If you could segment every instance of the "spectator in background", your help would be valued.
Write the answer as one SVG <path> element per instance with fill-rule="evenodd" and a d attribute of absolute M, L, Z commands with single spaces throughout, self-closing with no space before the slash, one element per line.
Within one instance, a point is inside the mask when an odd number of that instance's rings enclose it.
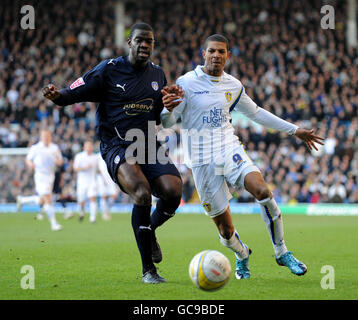
<path fill-rule="evenodd" d="M 333 185 L 328 189 L 328 198 L 330 202 L 335 203 L 341 203 L 345 202 L 346 196 L 347 196 L 347 192 L 345 187 L 341 182 L 341 181 L 337 179 Z"/>

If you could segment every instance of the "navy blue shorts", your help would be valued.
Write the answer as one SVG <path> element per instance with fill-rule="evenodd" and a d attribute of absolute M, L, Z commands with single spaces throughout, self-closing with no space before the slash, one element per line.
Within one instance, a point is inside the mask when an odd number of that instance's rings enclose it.
<path fill-rule="evenodd" d="M 169 162 L 165 164 L 161 164 L 157 159 L 156 163 L 150 164 L 139 164 L 144 175 L 147 179 L 152 189 L 152 193 L 154 196 L 158 196 L 155 190 L 152 185 L 153 180 L 163 175 L 173 175 L 178 176 L 181 180 L 181 175 L 176 167 L 173 163 Z M 118 181 L 117 176 L 117 171 L 120 165 L 126 161 L 125 157 L 125 153 L 128 146 L 124 145 L 116 145 L 111 148 L 103 157 L 106 163 L 108 171 L 113 181 L 120 187 L 122 191 L 126 193 L 126 192 L 123 188 Z M 160 146 L 157 142 L 157 151 Z"/>

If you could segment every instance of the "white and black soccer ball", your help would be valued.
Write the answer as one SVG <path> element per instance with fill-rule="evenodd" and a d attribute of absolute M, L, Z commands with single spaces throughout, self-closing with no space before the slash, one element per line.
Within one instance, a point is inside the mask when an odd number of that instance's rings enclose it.
<path fill-rule="evenodd" d="M 207 291 L 211 291 L 216 290 L 223 287 L 227 283 L 230 278 L 231 272 L 231 265 L 227 257 L 220 252 L 215 250 L 205 250 L 195 255 L 191 261 L 189 267 L 189 275 L 191 279 L 195 286 L 203 290 Z"/>

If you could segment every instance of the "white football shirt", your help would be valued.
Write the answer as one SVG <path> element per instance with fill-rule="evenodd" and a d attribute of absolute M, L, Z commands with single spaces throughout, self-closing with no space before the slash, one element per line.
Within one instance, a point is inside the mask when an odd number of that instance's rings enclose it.
<path fill-rule="evenodd" d="M 220 77 L 211 76 L 202 71 L 203 66 L 197 66 L 195 69 L 178 78 L 177 84 L 182 87 L 185 93 L 183 101 L 170 113 L 165 108 L 162 113 L 162 122 L 164 127 L 167 127 L 180 118 L 182 127 L 181 132 L 184 150 L 184 161 L 187 166 L 193 167 L 205 164 L 211 163 L 224 154 L 226 148 L 230 148 L 231 145 L 239 142 L 238 137 L 234 133 L 234 128 L 231 123 L 231 111 L 235 109 L 256 122 L 271 128 L 283 131 L 293 134 L 298 127 L 279 118 L 267 111 L 261 108 L 246 94 L 243 86 L 239 80 L 232 76 L 224 72 Z"/>
<path fill-rule="evenodd" d="M 56 163 L 57 159 L 62 159 L 61 151 L 57 145 L 53 143 L 51 143 L 47 146 L 41 141 L 31 146 L 27 155 L 27 159 L 33 162 L 34 166 L 35 174 L 47 175 L 50 176 L 54 175 L 56 168 Z"/>
<path fill-rule="evenodd" d="M 77 172 L 77 182 L 79 185 L 83 185 L 96 183 L 96 176 L 98 169 L 98 155 L 94 153 L 93 153 L 89 155 L 87 151 L 83 151 L 75 155 L 74 162 L 74 169 L 84 169 L 86 170 L 81 170 Z"/>

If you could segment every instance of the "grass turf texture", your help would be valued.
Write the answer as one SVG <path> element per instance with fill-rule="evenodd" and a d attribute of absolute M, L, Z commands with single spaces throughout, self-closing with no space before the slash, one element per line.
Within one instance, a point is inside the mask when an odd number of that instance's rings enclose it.
<path fill-rule="evenodd" d="M 235 260 L 232 252 L 220 244 L 215 226 L 206 215 L 178 215 L 156 231 L 163 251 L 163 261 L 158 265 L 160 274 L 167 279 L 167 283 L 158 285 L 141 284 L 141 265 L 128 214 L 113 215 L 111 222 L 104 222 L 99 218 L 95 225 L 88 223 L 88 217 L 80 224 L 76 217 L 64 222 L 62 215 L 58 215 L 58 220 L 65 228 L 60 232 L 51 232 L 48 220 L 38 221 L 34 220 L 35 214 L 25 214 L 0 214 L 0 299 L 82 299 L 165 300 L 178 299 L 182 300 L 203 299 L 207 300 L 290 299 L 358 299 L 358 258 L 356 246 L 358 242 L 358 217 L 297 216 L 285 215 L 284 219 L 286 243 L 291 251 L 308 266 L 308 273 L 300 278 L 292 274 L 287 268 L 278 266 L 275 262 L 271 243 L 263 222 L 259 215 L 233 215 L 234 223 L 241 237 L 253 250 L 250 260 L 251 278 L 247 280 L 236 280 L 233 271 L 230 280 L 224 288 L 214 292 L 205 292 L 194 287 L 188 275 L 188 267 L 193 255 L 206 249 L 215 249 L 225 254 L 232 262 L 232 269 L 235 270 Z M 35 271 L 35 290 L 23 290 L 20 286 L 21 278 L 25 275 L 20 272 L 22 265 L 32 265 Z M 323 290 L 320 283 L 323 276 L 320 269 L 325 265 L 332 265 L 335 271 L 335 290 Z"/>

